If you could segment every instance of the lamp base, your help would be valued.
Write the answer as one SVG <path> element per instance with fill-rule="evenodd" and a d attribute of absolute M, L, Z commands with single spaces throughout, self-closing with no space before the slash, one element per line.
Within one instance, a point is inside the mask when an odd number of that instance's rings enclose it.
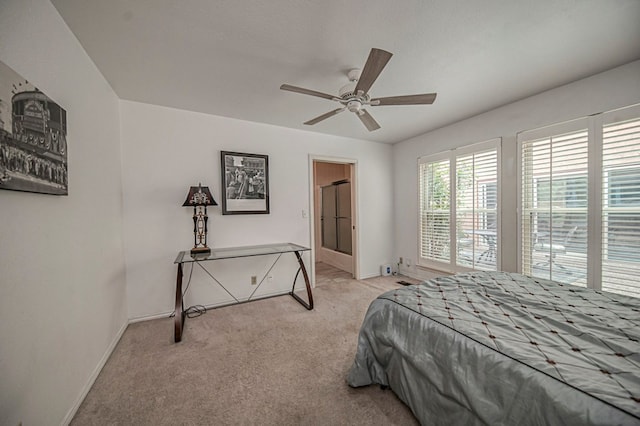
<path fill-rule="evenodd" d="M 191 255 L 202 254 L 209 254 L 211 251 L 212 250 L 208 247 L 195 247 L 191 249 Z"/>

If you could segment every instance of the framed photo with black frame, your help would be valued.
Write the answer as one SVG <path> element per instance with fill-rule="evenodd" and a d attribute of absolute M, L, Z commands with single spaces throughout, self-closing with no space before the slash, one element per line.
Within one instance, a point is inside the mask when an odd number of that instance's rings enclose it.
<path fill-rule="evenodd" d="M 270 214 L 269 199 L 268 155 L 221 151 L 221 156 L 222 208 L 222 215 L 243 214 Z"/>

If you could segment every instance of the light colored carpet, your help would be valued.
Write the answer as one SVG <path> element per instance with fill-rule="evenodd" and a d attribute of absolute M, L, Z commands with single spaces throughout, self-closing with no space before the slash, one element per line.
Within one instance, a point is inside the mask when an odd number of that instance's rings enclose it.
<path fill-rule="evenodd" d="M 369 303 L 381 293 L 399 286 L 398 280 L 416 281 L 403 277 L 383 277 L 360 281 L 350 279 L 347 274 L 319 263 L 317 270 L 317 285 L 313 292 L 315 308 L 309 312 L 289 296 L 285 296 L 212 310 L 197 318 L 187 319 L 182 343 L 173 344 L 173 319 L 154 320 L 130 325 L 72 421 L 72 425 L 398 425 L 414 425 L 418 423 L 408 408 L 389 390 L 382 390 L 377 386 L 354 389 L 347 385 L 345 379 L 354 357 L 359 328 Z"/>

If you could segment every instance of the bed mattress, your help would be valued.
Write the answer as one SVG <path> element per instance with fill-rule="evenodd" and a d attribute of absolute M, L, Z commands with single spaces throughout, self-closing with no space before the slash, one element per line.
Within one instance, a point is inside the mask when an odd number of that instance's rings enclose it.
<path fill-rule="evenodd" d="M 537 424 L 561 424 L 640 425 L 640 304 L 637 299 L 504 272 L 474 272 L 437 278 L 418 285 L 404 287 L 384 293 L 371 303 L 360 331 L 355 359 L 347 378 L 349 385 L 355 387 L 376 384 L 388 386 L 408 405 L 422 424 Z"/>

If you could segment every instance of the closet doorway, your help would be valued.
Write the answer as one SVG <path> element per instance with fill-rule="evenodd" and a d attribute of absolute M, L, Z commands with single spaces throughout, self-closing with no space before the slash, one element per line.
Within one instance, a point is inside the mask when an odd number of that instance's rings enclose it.
<path fill-rule="evenodd" d="M 313 245 L 315 256 L 315 262 L 327 264 L 346 272 L 356 279 L 358 275 L 357 261 L 356 214 L 356 164 L 354 160 L 325 159 L 312 158 L 313 174 Z"/>

